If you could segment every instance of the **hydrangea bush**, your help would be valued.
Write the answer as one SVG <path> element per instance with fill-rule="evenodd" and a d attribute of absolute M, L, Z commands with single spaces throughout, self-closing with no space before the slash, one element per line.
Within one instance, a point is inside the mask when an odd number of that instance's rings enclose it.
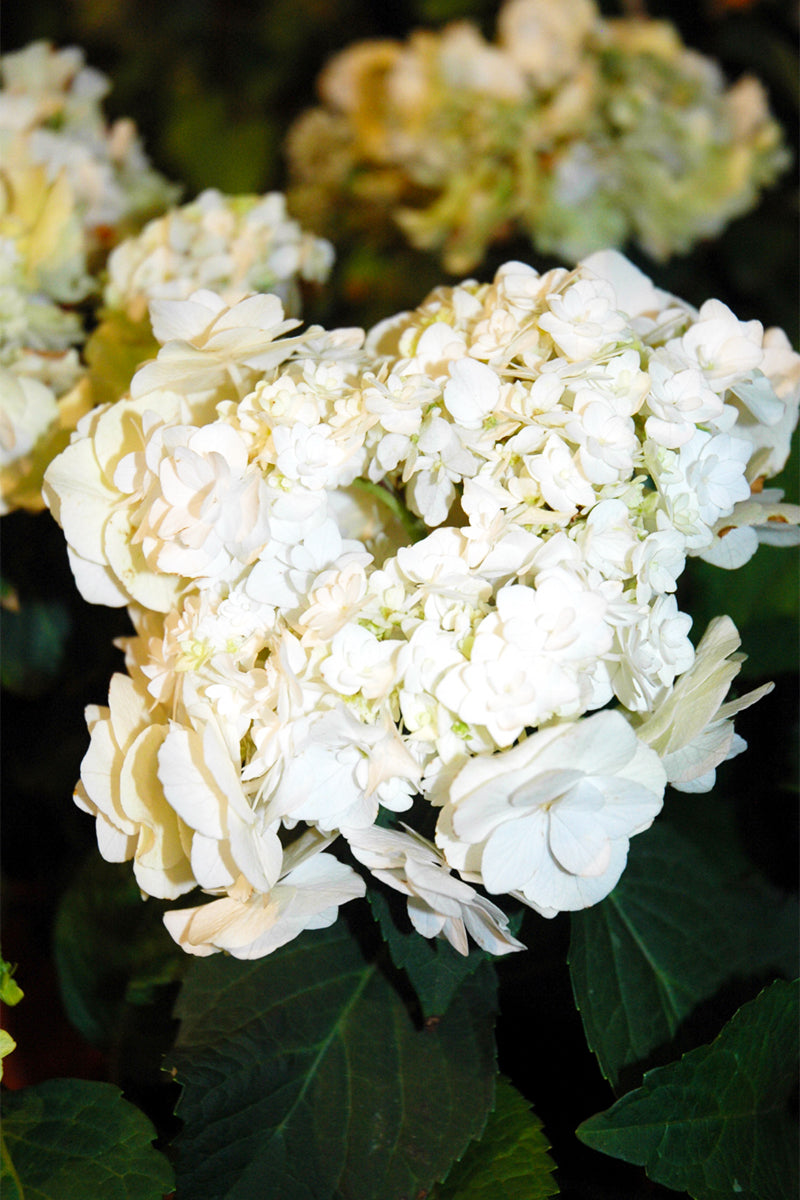
<path fill-rule="evenodd" d="M 87 601 L 129 608 L 138 635 L 125 641 L 128 674 L 113 677 L 108 707 L 94 707 L 76 802 L 96 817 L 99 848 L 110 861 L 130 860 L 143 893 L 173 900 L 199 887 L 216 899 L 166 914 L 168 931 L 191 953 L 260 957 L 308 928 L 327 924 L 374 877 L 408 897 L 409 918 L 423 937 L 442 935 L 465 954 L 468 934 L 494 954 L 521 948 L 496 900 L 508 895 L 546 916 L 592 905 L 612 891 L 624 868 L 630 839 L 648 828 L 661 808 L 666 783 L 690 792 L 710 789 L 717 765 L 743 748 L 731 718 L 765 690 L 725 700 L 738 668 L 738 636 L 731 620 L 720 616 L 694 646 L 674 592 L 689 554 L 731 569 L 747 561 L 760 541 L 794 541 L 800 512 L 764 483 L 784 465 L 800 402 L 800 360 L 781 331 L 741 321 L 718 300 L 696 310 L 662 291 L 616 251 L 543 274 L 521 263 L 506 263 L 491 283 L 439 288 L 419 306 L 370 330 L 293 331 L 276 296 L 251 296 L 230 305 L 210 290 L 150 304 L 159 354 L 134 374 L 129 395 L 88 415 L 45 476 L 45 498 L 64 531 L 77 584 Z"/>
<path fill-rule="evenodd" d="M 344 140 L 315 166 L 324 197 L 347 200 L 333 225 L 374 233 L 390 211 L 454 270 L 525 216 L 509 206 L 516 165 L 554 220 L 552 238 L 575 269 L 510 261 L 380 321 L 409 262 L 357 243 L 376 272 L 369 329 L 343 328 L 359 279 L 342 271 L 322 297 L 326 328 L 301 325 L 300 301 L 329 274 L 333 247 L 300 227 L 280 194 L 229 196 L 210 188 L 185 206 L 98 107 L 104 84 L 79 53 L 38 45 L 11 57 L 0 102 L 0 491 L 3 508 L 48 506 L 56 519 L 11 515 L 0 595 L 4 687 L 15 693 L 4 814 L 58 906 L 52 941 L 62 1002 L 80 1041 L 79 1079 L 30 1080 L 31 1042 L 66 1047 L 70 1034 L 35 974 L 35 949 L 17 934 L 25 1002 L 1 1031 L 4 1117 L 0 1177 L 4 1193 L 190 1200 L 469 1200 L 578 1195 L 639 1200 L 685 1190 L 695 1200 L 778 1200 L 796 1193 L 797 940 L 796 911 L 775 863 L 792 838 L 784 788 L 786 675 L 763 705 L 769 671 L 788 668 L 780 639 L 798 612 L 785 587 L 800 511 L 778 488 L 800 409 L 800 359 L 781 330 L 739 318 L 719 299 L 694 306 L 663 290 L 608 244 L 633 235 L 656 256 L 709 230 L 749 201 L 782 159 L 778 135 L 752 80 L 725 93 L 720 76 L 661 23 L 602 20 L 589 3 L 511 2 L 492 46 L 469 25 L 351 49 L 326 77 L 376 154 L 390 125 L 404 146 L 423 145 L 427 174 L 408 190 L 398 163 L 356 164 L 339 117 L 309 116 Z M 68 139 L 52 160 L 31 157 L 36 125 Z M 420 128 L 397 124 L 388 97 L 418 98 Z M 532 157 L 517 134 L 523 108 L 530 128 L 556 130 Z M 0 1001 L 17 1003 L 14 968 L 0 959 Z M 327 187 L 345 162 L 353 192 Z M 38 996 L 48 1037 L 31 1039 Z M 461 100 L 436 126 L 443 92 Z M 576 1136 L 601 1154 L 575 1155 Z"/>
<path fill-rule="evenodd" d="M 603 18 L 592 0 L 508 0 L 498 14 L 496 40 L 488 43 L 474 24 L 463 20 L 438 31 L 418 30 L 406 41 L 376 40 L 357 43 L 333 57 L 318 79 L 322 106 L 301 115 L 289 133 L 292 205 L 312 227 L 374 241 L 383 225 L 397 226 L 414 247 L 439 254 L 446 270 L 456 274 L 475 268 L 491 245 L 515 231 L 529 238 L 536 249 L 572 263 L 593 250 L 635 242 L 657 260 L 686 251 L 700 239 L 717 235 L 732 218 L 746 211 L 788 162 L 781 135 L 758 80 L 745 76 L 729 89 L 717 64 L 685 46 L 670 23 L 640 18 Z"/>

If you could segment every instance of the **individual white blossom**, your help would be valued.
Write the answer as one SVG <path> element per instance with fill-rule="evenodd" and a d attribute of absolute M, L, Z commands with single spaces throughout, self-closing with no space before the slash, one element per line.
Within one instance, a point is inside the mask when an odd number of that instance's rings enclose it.
<path fill-rule="evenodd" d="M 688 635 L 693 618 L 678 610 L 675 596 L 658 596 L 653 605 L 645 610 L 645 618 L 635 624 L 623 625 L 617 631 L 619 652 L 618 660 L 611 670 L 612 683 L 615 693 L 629 711 L 649 710 L 661 689 L 671 684 L 676 675 L 688 670 L 694 660 L 694 649 Z"/>
<path fill-rule="evenodd" d="M 587 589 L 577 577 L 563 568 L 555 567 L 538 574 L 535 588 L 517 584 L 498 590 L 495 609 L 476 626 L 468 661 L 446 673 L 435 687 L 435 695 L 467 723 L 485 727 L 499 746 L 510 746 L 527 726 L 535 726 L 555 715 L 570 715 L 603 705 L 611 696 L 607 681 L 594 675 L 594 667 L 610 650 L 613 632 L 605 620 L 607 605 L 602 594 Z"/>
<path fill-rule="evenodd" d="M 550 334 L 557 347 L 568 360 L 580 361 L 606 350 L 617 342 L 626 331 L 626 320 L 616 309 L 616 296 L 610 285 L 599 279 L 591 278 L 579 278 L 567 288 L 548 297 L 548 310 L 538 320 L 539 326 Z"/>
<path fill-rule="evenodd" d="M 91 736 L 90 745 L 81 765 L 81 780 L 74 795 L 78 806 L 95 816 L 98 842 L 102 855 L 109 861 L 133 860 L 134 874 L 144 894 L 172 899 L 190 890 L 196 884 L 188 856 L 191 835 L 165 796 L 157 778 L 157 754 L 168 732 L 167 713 L 154 708 L 147 695 L 128 677 L 117 673 L 111 680 L 108 709 L 90 705 L 86 716 Z"/>
<path fill-rule="evenodd" d="M 309 722 L 305 736 L 298 737 L 293 757 L 282 765 L 278 784 L 270 800 L 269 813 L 293 821 L 304 820 L 327 833 L 343 827 L 362 828 L 374 823 L 380 803 L 393 810 L 402 811 L 411 806 L 415 786 L 420 774 L 418 766 L 392 723 L 364 723 L 341 705 L 317 716 Z"/>
<path fill-rule="evenodd" d="M 533 734 L 502 756 L 477 755 L 466 762 L 450 785 L 437 839 L 449 863 L 459 869 L 472 869 L 472 863 L 479 863 L 480 878 L 491 893 L 516 893 L 544 916 L 589 906 L 610 893 L 624 868 L 630 837 L 647 829 L 661 808 L 666 776 L 658 755 L 638 739 L 619 712 L 603 712 L 574 723 L 557 724 Z"/>
<path fill-rule="evenodd" d="M 704 303 L 699 311 L 697 319 L 681 337 L 667 341 L 665 352 L 688 367 L 698 369 L 711 389 L 721 393 L 739 378 L 744 378 L 761 364 L 763 357 L 763 327 L 759 321 L 742 322 L 719 300 L 709 300 Z"/>
<path fill-rule="evenodd" d="M 187 396 L 213 394 L 228 387 L 241 398 L 248 392 L 257 372 L 281 362 L 290 354 L 297 339 L 283 339 L 282 334 L 300 324 L 296 319 L 284 320 L 281 302 L 274 295 L 251 295 L 228 306 L 217 294 L 202 288 L 183 301 L 154 301 L 150 309 L 153 332 L 162 345 L 155 361 L 141 367 L 131 380 L 131 395 L 136 399 L 167 389 Z"/>
<path fill-rule="evenodd" d="M 668 782 L 676 789 L 687 792 L 703 792 L 711 789 L 715 781 L 715 768 L 723 761 L 743 751 L 747 744 L 734 731 L 732 717 L 772 690 L 773 684 L 765 684 L 735 700 L 723 703 L 729 687 L 741 668 L 744 656 L 737 653 L 740 642 L 738 632 L 729 617 L 718 617 L 711 622 L 698 645 L 694 663 L 677 681 L 655 711 L 636 726 L 638 736 L 658 751 L 666 771 Z"/>
<path fill-rule="evenodd" d="M 461 954 L 468 954 L 468 933 L 485 952 L 504 954 L 525 947 L 508 932 L 508 920 L 502 910 L 452 874 L 437 847 L 409 829 L 389 830 L 374 826 L 356 833 L 348 831 L 348 843 L 357 860 L 367 866 L 374 877 L 407 897 L 408 916 L 414 929 L 424 937 L 443 937 Z"/>
<path fill-rule="evenodd" d="M 576 540 L 584 560 L 588 566 L 598 571 L 607 579 L 626 580 L 632 576 L 639 577 L 640 571 L 635 563 L 637 556 L 640 560 L 647 542 L 658 535 L 653 534 L 649 539 L 641 541 L 627 505 L 621 499 L 609 498 L 596 504 L 576 533 Z M 660 587 L 659 591 L 674 590 L 674 588 Z M 680 567 L 678 574 L 683 567 L 683 556 L 681 556 Z M 654 546 L 648 557 L 654 553 Z"/>
<path fill-rule="evenodd" d="M 656 595 L 672 593 L 676 590 L 678 579 L 685 567 L 686 553 L 685 541 L 678 530 L 667 525 L 662 516 L 662 525 L 638 542 L 632 553 L 633 573 L 637 581 L 636 598 L 638 603 L 646 604 Z"/>
<path fill-rule="evenodd" d="M 215 719 L 193 722 L 200 728 L 189 728 L 175 724 L 170 727 L 158 751 L 158 779 L 167 802 L 194 833 L 191 852 L 192 868 L 197 882 L 203 887 L 214 889 L 232 886 L 241 874 L 253 888 L 267 893 L 279 877 L 282 859 L 277 821 L 269 821 L 264 812 L 255 811 L 242 783 L 238 746 L 231 747 Z"/>
<path fill-rule="evenodd" d="M 645 423 L 646 435 L 661 446 L 676 449 L 691 440 L 699 423 L 705 425 L 723 414 L 723 404 L 719 394 L 710 388 L 699 370 L 692 368 L 676 371 L 657 356 L 657 351 L 650 363 L 651 386 L 647 399 L 648 416 Z"/>
<path fill-rule="evenodd" d="M 720 517 L 731 513 L 736 502 L 748 498 L 751 492 L 744 473 L 751 451 L 749 443 L 726 434 L 713 436 L 701 430 L 697 430 L 690 441 L 680 448 L 678 467 L 686 482 L 687 488 L 696 497 L 699 516 L 704 523 L 710 526 Z"/>
<path fill-rule="evenodd" d="M 170 911 L 164 915 L 164 923 L 171 936 L 188 953 L 203 957 L 223 950 L 240 960 L 262 957 L 297 937 L 305 929 L 326 928 L 335 922 L 340 904 L 364 895 L 365 884 L 355 871 L 324 850 L 327 840 L 307 836 L 285 854 L 286 869 L 274 888 L 265 894 L 238 883 L 229 895 L 194 908 Z"/>

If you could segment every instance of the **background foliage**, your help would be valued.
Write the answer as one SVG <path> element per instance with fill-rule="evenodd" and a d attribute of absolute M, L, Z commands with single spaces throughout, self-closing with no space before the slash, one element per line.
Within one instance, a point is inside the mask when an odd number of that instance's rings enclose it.
<path fill-rule="evenodd" d="M 698 635 L 713 614 L 729 612 L 742 632 L 749 686 L 774 677 L 776 691 L 736 720 L 750 751 L 721 770 L 710 797 L 670 796 L 663 822 L 633 845 L 628 873 L 610 899 L 587 913 L 548 922 L 527 913 L 520 935 L 530 950 L 499 965 L 496 1003 L 491 969 L 478 955 L 456 965 L 440 947 L 410 946 L 389 911 L 357 909 L 361 943 L 348 926 L 307 936 L 262 964 L 188 963 L 164 938 L 157 904 L 141 905 L 129 872 L 98 860 L 92 824 L 69 800 L 86 744 L 83 705 L 104 700 L 110 674 L 122 661 L 111 640 L 128 630 L 125 615 L 83 605 L 72 584 L 61 534 L 49 517 L 17 513 L 3 519 L 2 665 L 4 954 L 19 965 L 26 1000 L 3 1018 L 20 1044 L 4 1075 L 12 1088 L 75 1075 L 84 1089 L 114 1084 L 155 1123 L 161 1148 L 187 1123 L 177 1156 L 178 1198 L 266 1195 L 247 1186 L 225 1192 L 231 1092 L 247 1115 L 254 1087 L 266 1107 L 260 1119 L 283 1133 L 264 1147 L 256 1125 L 251 1169 L 259 1176 L 298 1145 L 296 1119 L 308 1107 L 318 1110 L 330 1062 L 361 1060 L 372 1087 L 376 1063 L 391 1081 L 436 1080 L 427 1123 L 431 1128 L 454 1108 L 438 1150 L 408 1118 L 376 1149 L 370 1195 L 387 1198 L 429 1188 L 476 1137 L 456 1174 L 432 1193 L 440 1200 L 534 1200 L 558 1187 L 565 1198 L 655 1198 L 688 1188 L 697 1197 L 726 1195 L 671 1151 L 630 1152 L 630 1128 L 654 1110 L 665 1121 L 664 1094 L 719 1091 L 731 1045 L 764 1043 L 771 1052 L 751 1073 L 773 1104 L 725 1126 L 740 1147 L 762 1123 L 784 1132 L 796 1115 L 797 1097 L 769 1073 L 790 1051 L 792 998 L 783 985 L 761 992 L 773 977 L 796 971 L 797 812 L 797 557 L 765 546 L 736 576 L 696 563 L 683 579 L 680 606 L 693 614 Z M 114 80 L 106 111 L 135 117 L 155 165 L 192 195 L 204 187 L 261 192 L 285 182 L 281 143 L 291 119 L 314 100 L 314 78 L 329 55 L 358 37 L 403 36 L 416 25 L 470 16 L 492 32 L 497 6 L 492 0 L 254 0 L 41 0 L 35 5 L 3 6 L 3 50 L 43 37 L 84 46 L 88 61 Z M 753 213 L 734 223 L 720 239 L 662 267 L 638 258 L 658 284 L 696 302 L 717 295 L 741 317 L 782 325 L 797 346 L 797 191 L 792 171 Z M 797 156 L 798 80 L 794 7 L 779 0 L 660 0 L 648 12 L 675 20 L 687 43 L 720 59 L 732 78 L 747 69 L 760 75 Z M 332 323 L 371 322 L 421 297 L 442 275 L 440 267 L 409 251 L 384 260 L 365 246 L 338 266 L 334 296 L 310 316 Z M 313 949 L 334 955 L 337 967 L 319 979 L 321 1003 L 291 1051 L 268 1060 L 281 1077 L 260 1078 L 258 1049 L 274 1027 L 293 965 Z M 289 1200 L 353 1194 L 352 1145 L 328 1096 L 320 1129 L 335 1178 L 312 1157 Z M 119 1103 L 121 1129 L 132 1120 L 130 1168 L 152 1176 L 129 1200 L 159 1195 L 170 1187 L 166 1159 L 148 1160 L 150 1135 Z M 767 1145 L 770 1167 L 751 1162 L 752 1177 L 768 1181 L 743 1195 L 778 1197 L 795 1153 L 785 1137 Z M 232 988 L 242 1024 L 208 1034 L 213 989 Z M 22 1139 L 41 1093 L 28 1086 L 10 1104 L 10 1138 Z M 496 1006 L 501 1124 L 490 1116 L 495 1074 L 490 1034 Z M 506 257 L 532 258 L 528 246 L 503 245 L 478 273 L 485 279 Z M 474 1053 L 457 1080 L 450 1053 L 436 1066 L 437 1046 L 450 1037 L 457 1053 Z M 61 1081 L 52 1104 L 83 1113 L 74 1087 Z M 163 1052 L 184 1087 L 177 1118 L 172 1114 L 180 1089 L 160 1068 Z M 796 455 L 784 482 L 789 500 L 799 500 Z M 203 1156 L 214 1180 L 198 1182 L 187 1166 Z M 373 1114 L 391 1101 L 392 1087 L 381 1097 L 368 1091 L 364 1102 Z M 389 930 L 388 953 L 376 960 L 377 928 Z M 85 1111 L 112 1103 L 97 1092 L 85 1096 Z M 768 1175 L 782 1154 L 789 1164 L 775 1186 Z M 37 1183 L 25 1196 L 67 1196 Z M 389 1062 L 388 1026 L 404 1063 Z M 318 1071 L 303 1091 L 311 1052 Z M 172 1007 L 180 991 L 178 1043 Z M 503 1148 L 502 1133 L 515 1128 L 520 1134 Z M 513 1157 L 530 1140 L 521 1168 Z"/>

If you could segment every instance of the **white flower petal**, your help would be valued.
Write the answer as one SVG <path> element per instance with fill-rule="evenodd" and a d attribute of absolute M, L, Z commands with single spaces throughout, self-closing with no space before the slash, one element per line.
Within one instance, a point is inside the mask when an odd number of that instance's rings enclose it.
<path fill-rule="evenodd" d="M 547 818 L 543 813 L 520 820 L 510 820 L 498 826 L 488 837 L 481 860 L 481 869 L 484 885 L 490 893 L 506 892 L 522 888 L 539 867 L 542 860 L 547 854 Z"/>

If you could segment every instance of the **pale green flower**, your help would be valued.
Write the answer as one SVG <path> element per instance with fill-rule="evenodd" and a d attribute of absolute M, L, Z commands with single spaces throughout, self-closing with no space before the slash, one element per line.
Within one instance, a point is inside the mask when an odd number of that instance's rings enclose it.
<path fill-rule="evenodd" d="M 0 956 L 0 1002 L 10 1006 L 15 1006 L 23 998 L 24 994 L 14 978 L 15 967 L 5 961 Z"/>
<path fill-rule="evenodd" d="M 13 977 L 14 968 L 0 957 L 0 1001 L 5 1005 L 14 1006 L 22 999 L 24 994 Z M 3 1070 L 2 1060 L 15 1049 L 17 1043 L 6 1030 L 0 1029 L 0 1080 L 2 1080 Z"/>
<path fill-rule="evenodd" d="M 755 79 L 743 78 L 728 90 L 718 66 L 683 46 L 675 29 L 665 22 L 636 19 L 604 20 L 591 0 L 509 0 L 498 14 L 498 43 L 488 43 L 468 21 L 449 25 L 440 32 L 415 31 L 406 43 L 383 41 L 357 43 L 335 57 L 320 76 L 319 89 L 324 106 L 302 115 L 289 133 L 288 150 L 293 181 L 289 197 L 300 216 L 319 229 L 375 237 L 394 224 L 415 248 L 437 252 L 450 272 L 468 271 L 483 258 L 489 246 L 516 231 L 528 234 L 537 249 L 573 261 L 597 249 L 634 240 L 656 259 L 685 251 L 699 239 L 715 235 L 733 218 L 754 205 L 760 192 L 788 163 L 779 128 L 769 113 L 763 89 Z"/>
<path fill-rule="evenodd" d="M 6 164 L 42 167 L 51 183 L 63 178 L 73 194 L 82 227 L 90 241 L 92 250 L 103 251 L 153 213 L 164 209 L 175 197 L 178 190 L 153 169 L 145 156 L 134 123 L 126 117 L 110 124 L 103 113 L 102 101 L 111 86 L 105 76 L 84 64 L 84 53 L 75 46 L 59 50 L 43 39 L 0 58 L 3 88 L 0 92 L 0 154 Z"/>

